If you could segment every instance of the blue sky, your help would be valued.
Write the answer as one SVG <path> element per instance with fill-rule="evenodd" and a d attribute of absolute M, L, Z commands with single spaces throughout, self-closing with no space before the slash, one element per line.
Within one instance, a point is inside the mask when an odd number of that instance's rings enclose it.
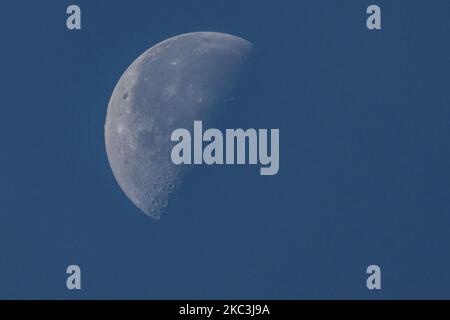
<path fill-rule="evenodd" d="M 0 160 L 0 298 L 122 298 L 126 299 L 269 298 L 277 299 L 326 298 L 450 298 L 450 146 L 450 42 L 449 1 L 375 1 L 382 9 L 382 31 L 367 31 L 365 10 L 373 1 L 207 1 L 98 1 L 76 1 L 82 11 L 82 31 L 70 32 L 65 27 L 67 1 L 11 2 L 0 4 L 2 118 L 0 136 L 3 151 Z M 256 167 L 197 167 L 188 178 L 159 223 L 145 216 L 126 198 L 114 179 L 106 158 L 103 129 L 108 101 L 118 79 L 132 61 L 151 46 L 171 36 L 192 31 L 214 31 L 234 34 L 252 42 L 258 50 L 243 88 L 236 113 L 226 120 L 227 127 L 280 128 L 280 170 L 278 176 L 259 176 Z M 382 291 L 367 291 L 365 269 L 370 264 L 379 264 L 382 271 Z M 65 289 L 67 265 L 80 264 L 83 290 L 75 292 Z"/>

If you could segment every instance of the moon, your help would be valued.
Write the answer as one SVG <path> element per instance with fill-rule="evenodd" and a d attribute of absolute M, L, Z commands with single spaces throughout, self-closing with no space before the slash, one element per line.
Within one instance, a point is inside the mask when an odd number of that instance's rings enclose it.
<path fill-rule="evenodd" d="M 194 120 L 214 120 L 226 101 L 230 98 L 237 78 L 242 67 L 249 58 L 253 45 L 248 41 L 236 36 L 214 32 L 195 32 L 176 36 L 161 42 L 147 50 L 134 61 L 123 74 L 114 88 L 107 110 L 105 125 L 105 144 L 108 160 L 115 179 L 127 197 L 148 216 L 158 220 L 165 210 L 173 194 L 180 188 L 184 176 L 191 166 L 187 165 L 176 166 L 172 163 L 170 155 L 173 144 L 170 140 L 172 131 L 178 128 L 192 128 Z"/>

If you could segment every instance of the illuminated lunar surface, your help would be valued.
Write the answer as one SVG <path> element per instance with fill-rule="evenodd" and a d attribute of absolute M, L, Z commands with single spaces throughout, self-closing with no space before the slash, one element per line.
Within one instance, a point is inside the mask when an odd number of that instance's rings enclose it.
<path fill-rule="evenodd" d="M 191 130 L 194 120 L 207 120 L 217 118 L 217 112 L 222 106 L 222 102 L 230 96 L 240 70 L 252 51 L 252 44 L 244 39 L 227 34 L 211 32 L 197 32 L 180 35 L 161 42 L 145 52 L 134 61 L 120 78 L 111 96 L 107 112 L 105 126 L 105 142 L 108 159 L 114 176 L 124 193 L 138 208 L 151 217 L 158 219 L 169 203 L 171 195 L 175 193 L 182 183 L 184 175 L 191 166 L 187 165 L 175 166 L 170 157 L 172 147 L 175 143 L 170 141 L 171 132 L 178 128 L 186 128 Z"/>

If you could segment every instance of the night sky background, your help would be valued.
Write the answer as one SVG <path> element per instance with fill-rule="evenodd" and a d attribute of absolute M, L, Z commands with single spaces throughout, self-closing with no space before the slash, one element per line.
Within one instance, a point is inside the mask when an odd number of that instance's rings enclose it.
<path fill-rule="evenodd" d="M 450 298 L 450 1 L 315 0 L 295 1 L 110 1 L 75 1 L 82 9 L 82 31 L 66 30 L 66 1 L 2 1 L 0 5 L 0 86 L 1 90 L 0 157 L 0 298 L 117 299 L 223 299 Z M 198 166 L 193 170 L 159 222 L 147 217 L 128 200 L 116 182 L 109 167 L 104 146 L 104 123 L 108 102 L 116 82 L 135 58 L 152 46 L 169 37 L 193 31 L 213 31 L 229 33 L 251 41 L 257 50 L 240 92 L 236 114 L 226 123 L 228 128 L 280 128 L 280 170 L 277 176 L 259 176 L 259 166 Z M 66 266 L 77 263 L 82 269 L 82 291 L 69 291 L 66 287 Z M 369 31 L 366 27 L 366 7 L 377 3 L 382 9 L 382 31 Z M 366 268 L 375 263 L 382 269 L 382 291 L 369 291 L 366 286 Z"/>

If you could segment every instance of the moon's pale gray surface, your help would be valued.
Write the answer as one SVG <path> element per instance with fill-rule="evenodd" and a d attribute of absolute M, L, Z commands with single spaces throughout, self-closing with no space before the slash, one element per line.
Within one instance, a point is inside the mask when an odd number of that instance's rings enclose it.
<path fill-rule="evenodd" d="M 187 165 L 175 166 L 170 157 L 172 147 L 175 143 L 170 141 L 172 130 L 179 128 L 186 128 L 192 132 L 194 120 L 209 120 L 214 118 L 223 101 L 229 98 L 236 76 L 251 53 L 252 44 L 244 39 L 227 34 L 211 32 L 197 32 L 180 35 L 164 41 L 147 50 L 132 63 L 119 80 L 112 94 L 108 107 L 105 126 L 105 142 L 108 159 L 114 175 L 121 188 L 130 200 L 145 213 L 157 220 L 168 204 L 171 195 L 180 187 L 184 173 L 192 166 Z"/>

